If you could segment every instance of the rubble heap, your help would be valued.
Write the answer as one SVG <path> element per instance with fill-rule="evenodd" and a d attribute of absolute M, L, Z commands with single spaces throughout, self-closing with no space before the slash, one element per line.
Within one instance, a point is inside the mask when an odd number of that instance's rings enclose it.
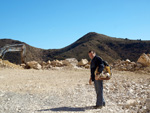
<path fill-rule="evenodd" d="M 147 54 L 143 53 L 139 58 L 137 62 L 132 62 L 128 59 L 127 58 L 124 62 L 124 60 L 120 61 L 122 60 L 117 60 L 117 61 L 113 63 L 112 67 L 118 70 L 123 71 L 131 71 L 144 70 L 149 68 L 150 66 L 150 54 Z"/>
<path fill-rule="evenodd" d="M 55 60 L 51 61 L 49 60 L 46 62 L 43 61 L 42 63 L 39 63 L 35 61 L 31 61 L 26 63 L 27 64 L 21 65 L 25 68 L 28 68 L 39 69 L 37 70 L 42 69 L 49 69 L 55 67 L 64 67 L 79 68 L 89 68 L 89 66 L 90 68 L 89 63 L 87 59 L 83 59 L 79 62 L 78 63 L 77 59 L 73 58 L 68 58 L 64 60 Z"/>
<path fill-rule="evenodd" d="M 122 60 L 124 61 L 118 60 L 115 62 L 114 62 L 112 67 L 118 70 L 123 71 L 134 71 L 139 70 L 143 68 L 143 65 L 141 63 L 131 62 L 128 58 L 126 61 Z"/>

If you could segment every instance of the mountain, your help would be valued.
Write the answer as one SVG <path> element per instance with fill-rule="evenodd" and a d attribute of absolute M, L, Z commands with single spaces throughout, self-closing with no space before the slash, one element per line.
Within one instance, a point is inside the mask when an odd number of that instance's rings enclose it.
<path fill-rule="evenodd" d="M 132 40 L 120 38 L 116 38 L 93 32 L 90 32 L 85 35 L 72 44 L 61 49 L 52 49 L 46 50 L 38 48 L 33 47 L 27 44 L 26 43 L 27 53 L 27 61 L 35 60 L 38 61 L 44 61 L 58 59 L 72 58 L 76 58 L 79 60 L 83 58 L 85 58 L 89 59 L 88 56 L 88 52 L 89 50 L 93 50 L 100 56 L 105 60 L 109 62 L 112 62 L 118 59 L 123 59 L 121 60 L 129 59 L 132 61 L 137 61 L 137 60 L 142 53 L 150 53 L 150 41 Z M 7 53 L 5 59 L 9 59 L 12 62 L 19 63 L 20 54 L 16 52 L 12 53 Z M 7 39 L 1 39 L 0 42 L 0 47 L 2 47 L 7 44 L 13 44 L 24 43 L 18 41 Z"/>

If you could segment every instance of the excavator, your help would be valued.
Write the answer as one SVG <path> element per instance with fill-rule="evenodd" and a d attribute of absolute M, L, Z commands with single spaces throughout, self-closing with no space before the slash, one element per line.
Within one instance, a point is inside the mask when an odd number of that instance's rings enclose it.
<path fill-rule="evenodd" d="M 25 62 L 26 54 L 26 48 L 25 44 L 14 44 L 12 45 L 5 45 L 4 47 L 0 48 L 0 57 L 3 59 L 6 53 L 9 52 L 13 52 L 20 51 L 21 53 L 21 63 L 27 63 Z"/>

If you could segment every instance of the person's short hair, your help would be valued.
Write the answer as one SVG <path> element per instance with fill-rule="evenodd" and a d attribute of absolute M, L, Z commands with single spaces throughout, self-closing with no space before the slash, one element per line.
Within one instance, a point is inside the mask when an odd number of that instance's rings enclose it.
<path fill-rule="evenodd" d="M 89 53 L 95 53 L 95 51 L 91 50 L 90 49 Z"/>

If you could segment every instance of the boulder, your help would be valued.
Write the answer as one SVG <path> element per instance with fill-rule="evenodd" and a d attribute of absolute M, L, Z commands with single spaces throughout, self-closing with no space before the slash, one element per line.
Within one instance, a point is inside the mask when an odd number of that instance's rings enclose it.
<path fill-rule="evenodd" d="M 147 55 L 150 59 L 150 54 L 148 54 Z"/>
<path fill-rule="evenodd" d="M 88 60 L 86 59 L 82 59 L 80 60 L 82 61 L 78 62 L 78 66 L 86 66 L 84 65 L 88 64 Z"/>
<path fill-rule="evenodd" d="M 136 64 L 137 65 L 135 66 L 140 68 L 144 66 L 142 64 L 137 62 Z"/>
<path fill-rule="evenodd" d="M 77 66 L 78 62 L 79 61 L 75 58 L 68 58 L 64 60 L 68 61 L 72 66 L 76 67 L 74 66 Z"/>
<path fill-rule="evenodd" d="M 63 66 L 67 66 L 72 67 L 71 63 L 67 60 L 63 60 L 61 61 L 63 65 Z"/>
<path fill-rule="evenodd" d="M 31 62 L 27 62 L 27 66 L 30 66 L 28 67 L 35 69 L 39 69 L 37 70 L 41 69 L 42 66 L 37 62 L 35 61 L 29 61 Z"/>
<path fill-rule="evenodd" d="M 132 62 L 128 59 L 127 58 L 125 62 L 127 63 L 129 63 Z"/>
<path fill-rule="evenodd" d="M 47 63 L 43 61 L 41 64 L 41 66 L 45 66 Z"/>
<path fill-rule="evenodd" d="M 47 64 L 51 64 L 51 61 L 49 60 L 48 59 Z"/>
<path fill-rule="evenodd" d="M 135 66 L 135 70 L 138 70 L 142 68 L 144 66 L 140 63 L 136 63 Z"/>
<path fill-rule="evenodd" d="M 63 65 L 62 61 L 56 60 L 55 60 L 51 62 L 51 65 L 54 67 L 62 67 Z"/>
<path fill-rule="evenodd" d="M 51 62 L 50 61 L 44 62 L 44 60 L 41 64 L 41 65 L 43 69 L 47 69 L 51 68 L 51 64 L 50 66 Z"/>
<path fill-rule="evenodd" d="M 143 53 L 139 58 L 137 62 L 143 64 L 145 66 L 150 66 L 150 54 L 147 54 Z"/>
<path fill-rule="evenodd" d="M 24 63 L 20 65 L 21 67 L 26 68 L 26 63 L 25 65 Z"/>

